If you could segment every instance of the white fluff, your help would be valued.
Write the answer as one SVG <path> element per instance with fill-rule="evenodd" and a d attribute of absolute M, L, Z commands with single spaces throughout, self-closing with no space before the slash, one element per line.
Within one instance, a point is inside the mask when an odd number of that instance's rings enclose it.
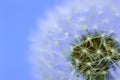
<path fill-rule="evenodd" d="M 94 31 L 95 29 L 98 31 L 105 31 L 108 35 L 110 32 L 114 32 L 116 34 L 116 38 L 119 39 L 120 35 L 119 29 L 120 25 L 120 4 L 119 6 L 120 1 L 118 0 L 68 0 L 70 1 L 65 1 L 64 5 L 60 5 L 56 6 L 56 8 L 46 13 L 46 18 L 39 21 L 39 25 L 37 29 L 33 32 L 30 38 L 31 43 L 30 46 L 31 51 L 30 56 L 32 67 L 33 72 L 31 73 L 35 76 L 34 80 L 84 80 L 84 78 L 81 74 L 81 77 L 77 78 L 73 67 L 70 63 L 68 59 L 71 53 L 70 54 L 71 48 L 72 45 L 71 45 L 76 38 L 81 37 L 82 34 L 86 33 L 86 30 L 84 29 L 88 29 L 90 31 Z M 116 73 L 113 73 L 115 72 L 111 70 L 112 75 L 116 77 Z"/>

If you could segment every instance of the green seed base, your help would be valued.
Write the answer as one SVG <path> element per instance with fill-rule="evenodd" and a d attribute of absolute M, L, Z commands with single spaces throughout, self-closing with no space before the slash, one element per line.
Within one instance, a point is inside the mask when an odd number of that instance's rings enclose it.
<path fill-rule="evenodd" d="M 83 36 L 82 39 L 75 43 L 74 47 L 73 45 L 72 54 L 72 63 L 75 68 L 81 73 L 84 75 L 85 75 L 86 80 L 106 80 L 106 79 L 108 72 L 108 66 L 113 63 L 117 60 L 120 59 L 120 45 L 118 45 L 118 43 L 113 39 L 112 35 L 107 35 L 103 33 L 92 34 L 91 32 L 91 34 Z"/>

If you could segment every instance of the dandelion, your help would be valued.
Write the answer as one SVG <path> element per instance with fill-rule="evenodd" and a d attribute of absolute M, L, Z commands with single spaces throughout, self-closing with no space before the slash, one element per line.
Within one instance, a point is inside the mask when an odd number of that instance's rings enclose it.
<path fill-rule="evenodd" d="M 120 36 L 119 30 L 120 22 L 120 10 L 119 1 L 115 0 L 84 0 L 76 0 L 74 1 L 66 1 L 64 5 L 60 6 L 58 6 L 53 10 L 52 11 L 47 13 L 47 17 L 43 20 L 40 20 L 40 22 L 39 26 L 32 35 L 30 39 L 31 39 L 32 43 L 31 45 L 32 53 L 30 57 L 31 59 L 33 72 L 35 79 L 33 80 L 120 80 L 120 44 L 119 40 Z"/>

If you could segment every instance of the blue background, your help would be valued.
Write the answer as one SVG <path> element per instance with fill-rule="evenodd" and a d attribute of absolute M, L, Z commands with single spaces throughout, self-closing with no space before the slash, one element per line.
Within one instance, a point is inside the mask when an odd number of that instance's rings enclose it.
<path fill-rule="evenodd" d="M 45 15 L 46 10 L 48 10 L 56 5 L 60 3 L 60 0 L 58 3 L 58 0 L 0 0 L 0 80 L 35 80 L 32 78 L 30 64 L 28 61 L 28 57 L 29 55 L 28 51 L 30 42 L 28 41 L 28 37 L 33 30 L 37 27 L 37 20 L 40 18 L 44 17 Z"/>

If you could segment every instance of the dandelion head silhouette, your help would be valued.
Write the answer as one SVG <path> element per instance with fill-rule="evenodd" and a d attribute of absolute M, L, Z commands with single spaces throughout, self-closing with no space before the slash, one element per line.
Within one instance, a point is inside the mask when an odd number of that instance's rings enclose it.
<path fill-rule="evenodd" d="M 73 0 L 75 1 L 69 0 L 65 0 L 64 3 L 47 12 L 45 17 L 44 19 L 40 19 L 38 28 L 34 31 L 30 37 L 31 43 L 30 47 L 31 51 L 30 59 L 32 64 L 32 73 L 34 77 L 34 80 L 120 80 L 120 42 L 119 37 L 120 39 L 120 33 L 119 29 L 120 25 L 120 4 L 119 6 L 120 1 L 116 0 L 84 0 Z"/>

